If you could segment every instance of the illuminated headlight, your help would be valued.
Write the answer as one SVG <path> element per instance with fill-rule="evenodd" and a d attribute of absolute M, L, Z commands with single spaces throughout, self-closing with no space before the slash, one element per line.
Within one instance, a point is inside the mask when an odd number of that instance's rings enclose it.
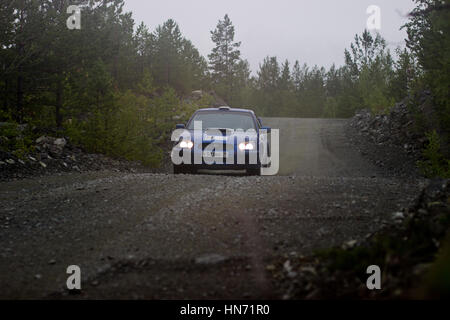
<path fill-rule="evenodd" d="M 184 149 L 192 149 L 194 145 L 192 141 L 186 141 L 184 140 L 180 143 L 180 147 Z"/>
<path fill-rule="evenodd" d="M 252 142 L 243 142 L 239 144 L 239 148 L 241 151 L 248 150 L 254 150 L 254 143 Z"/>

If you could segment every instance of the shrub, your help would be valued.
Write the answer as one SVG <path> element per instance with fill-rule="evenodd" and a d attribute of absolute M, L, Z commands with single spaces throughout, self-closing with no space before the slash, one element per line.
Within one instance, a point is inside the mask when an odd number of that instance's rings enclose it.
<path fill-rule="evenodd" d="M 67 134 L 74 143 L 84 147 L 87 151 L 101 153 L 114 157 L 122 158 L 133 161 L 140 161 L 144 164 L 153 167 L 160 167 L 164 152 L 170 140 L 170 135 L 177 122 L 186 122 L 189 116 L 198 108 L 206 106 L 211 102 L 211 97 L 205 96 L 198 101 L 187 103 L 178 98 L 173 88 L 164 88 L 159 96 L 155 96 L 151 81 L 147 81 L 135 91 L 129 90 L 123 93 L 115 92 L 110 106 L 104 106 L 90 113 L 86 120 L 73 120 L 65 124 Z"/>
<path fill-rule="evenodd" d="M 441 146 L 439 137 L 435 129 L 426 135 L 428 139 L 428 143 L 423 152 L 424 161 L 418 161 L 418 165 L 422 172 L 426 177 L 433 178 L 435 177 L 450 178 L 450 160 L 447 159 L 446 160 L 441 151 Z"/>
<path fill-rule="evenodd" d="M 29 128 L 29 125 L 25 125 L 21 126 L 13 122 L 8 122 L 0 124 L 0 151 L 10 153 L 19 158 L 23 158 L 27 154 L 33 151 L 33 142 L 35 137 Z"/>

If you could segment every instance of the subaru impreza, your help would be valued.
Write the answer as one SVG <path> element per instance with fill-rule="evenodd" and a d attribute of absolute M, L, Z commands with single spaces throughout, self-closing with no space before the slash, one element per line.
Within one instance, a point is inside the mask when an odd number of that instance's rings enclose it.
<path fill-rule="evenodd" d="M 171 141 L 177 142 L 172 151 L 173 170 L 175 174 L 186 173 L 195 173 L 202 170 L 213 171 L 238 171 L 245 172 L 250 175 L 260 175 L 262 167 L 268 166 L 268 160 L 270 156 L 270 150 L 267 136 L 270 132 L 270 128 L 262 126 L 261 119 L 257 117 L 252 110 L 225 107 L 201 109 L 194 113 L 186 125 L 182 124 L 177 125 Z"/>

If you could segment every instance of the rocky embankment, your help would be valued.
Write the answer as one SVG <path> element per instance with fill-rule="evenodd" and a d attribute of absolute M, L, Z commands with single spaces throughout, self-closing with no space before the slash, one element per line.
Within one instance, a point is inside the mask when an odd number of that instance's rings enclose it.
<path fill-rule="evenodd" d="M 320 251 L 316 255 L 297 259 L 275 261 L 272 273 L 282 295 L 288 299 L 334 299 L 338 298 L 365 299 L 421 299 L 450 297 L 450 285 L 447 280 L 450 254 L 450 240 L 446 235 L 450 226 L 450 180 L 433 180 L 410 208 L 392 214 L 391 219 L 382 230 L 360 242 L 353 241 L 343 244 L 341 248 Z M 366 268 L 371 265 L 378 265 L 382 271 L 381 282 L 381 290 L 367 290 L 366 281 L 369 276 L 366 272 Z"/>
<path fill-rule="evenodd" d="M 32 152 L 23 156 L 18 157 L 10 152 L 0 151 L 0 181 L 5 181 L 19 179 L 36 176 L 55 174 L 65 172 L 82 172 L 107 170 L 119 172 L 145 172 L 150 170 L 141 165 L 140 163 L 110 158 L 100 154 L 90 154 L 85 152 L 80 148 L 71 144 L 66 138 L 58 138 L 47 136 L 42 136 L 36 140 Z"/>
<path fill-rule="evenodd" d="M 362 154 L 368 158 L 379 167 L 383 167 L 394 175 L 411 176 L 416 176 L 420 174 L 416 164 L 421 158 L 421 152 L 428 140 L 423 134 L 418 133 L 415 123 L 415 117 L 404 101 L 395 105 L 391 110 L 389 114 L 377 115 L 373 115 L 367 110 L 360 110 L 350 121 L 347 129 L 349 138 Z"/>

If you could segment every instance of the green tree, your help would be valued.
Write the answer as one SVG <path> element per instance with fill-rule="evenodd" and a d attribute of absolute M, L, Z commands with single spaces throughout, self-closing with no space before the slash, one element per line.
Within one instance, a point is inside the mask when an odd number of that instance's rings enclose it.
<path fill-rule="evenodd" d="M 294 113 L 296 105 L 296 99 L 295 94 L 293 90 L 294 86 L 291 76 L 290 64 L 288 60 L 285 60 L 281 67 L 281 71 L 278 86 L 278 100 L 280 105 L 279 107 L 281 116 L 289 116 Z"/>
<path fill-rule="evenodd" d="M 256 85 L 257 99 L 256 97 L 255 102 L 260 109 L 262 114 L 267 116 L 270 115 L 276 115 L 278 110 L 279 104 L 277 100 L 276 93 L 277 93 L 280 76 L 280 67 L 278 61 L 276 57 L 266 57 L 263 62 L 259 67 L 257 74 Z"/>
<path fill-rule="evenodd" d="M 407 41 L 407 46 L 416 57 L 422 73 L 421 78 L 425 88 L 431 90 L 437 116 L 437 124 L 439 128 L 435 128 L 440 136 L 444 152 L 447 157 L 450 157 L 450 96 L 449 92 L 450 82 L 450 0 L 415 0 L 416 6 L 410 15 L 410 19 L 405 25 L 408 36 Z"/>
<path fill-rule="evenodd" d="M 3 28 L 2 38 L 1 53 L 0 57 L 2 58 L 1 71 L 4 89 L 4 106 L 9 107 L 8 99 L 12 100 L 15 107 L 12 111 L 13 117 L 17 122 L 24 122 L 26 114 L 26 96 L 32 85 L 32 78 L 33 68 L 38 61 L 36 56 L 39 52 L 39 48 L 37 44 L 43 35 L 36 32 L 44 23 L 40 14 L 40 5 L 39 1 L 33 0 L 21 0 L 19 1 L 5 1 L 0 8 L 2 11 L 1 16 L 5 18 L 1 23 L 1 28 Z M 14 92 L 11 96 L 8 92 Z"/>
<path fill-rule="evenodd" d="M 411 89 L 418 77 L 418 69 L 417 62 L 413 54 L 409 52 L 409 50 L 405 48 L 401 50 L 397 47 L 396 51 L 398 59 L 395 63 L 395 69 L 390 86 L 390 95 L 397 101 L 404 99 L 407 95 L 411 93 Z"/>
<path fill-rule="evenodd" d="M 182 65 L 181 54 L 183 37 L 182 36 L 178 25 L 171 18 L 162 25 L 157 27 L 155 34 L 155 51 L 153 68 L 155 77 L 158 83 L 168 86 L 178 86 L 178 77 L 180 73 L 180 69 Z"/>
<path fill-rule="evenodd" d="M 240 107 L 244 106 L 249 103 L 252 90 L 251 85 L 251 81 L 250 76 L 251 72 L 250 70 L 250 66 L 247 60 L 240 60 L 235 64 L 233 72 L 233 85 L 234 89 L 232 92 L 232 96 L 231 101 L 233 101 L 233 105 L 240 106 Z"/>
<path fill-rule="evenodd" d="M 242 42 L 234 42 L 235 33 L 235 29 L 227 13 L 222 21 L 220 19 L 215 30 L 211 31 L 211 38 L 215 45 L 210 55 L 208 55 L 212 79 L 213 82 L 218 91 L 230 105 L 233 103 L 232 98 L 234 89 L 237 88 L 234 85 L 234 78 L 236 67 L 240 60 L 240 53 L 239 48 Z"/>
<path fill-rule="evenodd" d="M 190 92 L 193 88 L 197 89 L 205 84 L 205 80 L 207 71 L 207 65 L 206 61 L 200 54 L 191 41 L 183 37 L 178 25 L 174 20 L 170 19 L 162 25 L 158 26 L 154 34 L 153 39 L 146 37 L 148 51 L 152 52 L 149 56 L 151 63 L 151 68 L 156 81 L 161 86 L 169 86 L 184 94 Z"/>
<path fill-rule="evenodd" d="M 282 64 L 281 69 L 282 69 L 281 72 L 278 86 L 280 90 L 290 90 L 292 87 L 291 76 L 290 65 L 288 60 L 287 60 Z"/>
<path fill-rule="evenodd" d="M 342 85 L 344 89 L 342 99 L 339 99 L 339 104 L 342 109 L 347 109 L 346 113 L 350 115 L 358 108 L 368 108 L 376 113 L 385 112 L 395 101 L 390 92 L 390 84 L 394 73 L 392 56 L 386 46 L 385 40 L 377 32 L 374 37 L 369 31 L 365 30 L 361 36 L 356 35 L 354 41 L 351 45 L 351 51 L 345 50 L 345 65 L 343 79 L 346 83 Z"/>

